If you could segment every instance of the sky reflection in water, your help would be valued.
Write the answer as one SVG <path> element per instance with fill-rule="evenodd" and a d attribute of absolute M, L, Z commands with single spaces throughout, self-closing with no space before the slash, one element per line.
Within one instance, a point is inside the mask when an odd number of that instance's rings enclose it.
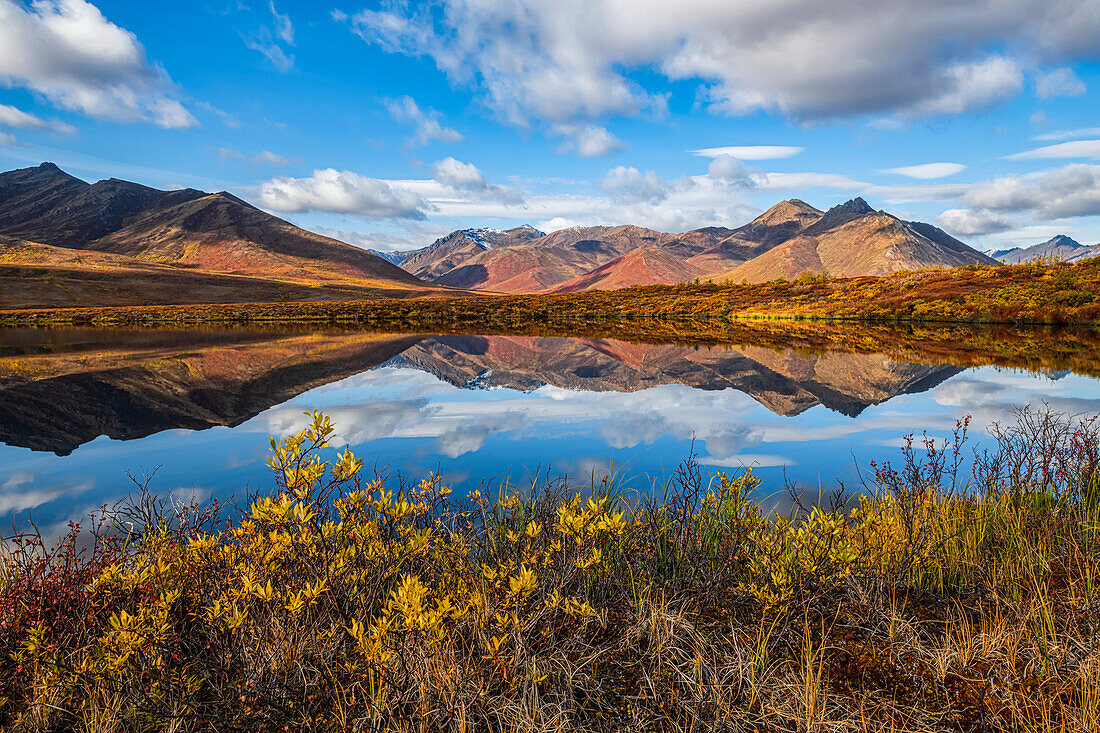
<path fill-rule="evenodd" d="M 1057 378 L 989 367 L 968 370 L 900 363 L 879 355 L 829 354 L 813 358 L 749 347 L 698 349 L 566 339 L 419 337 L 363 344 L 331 343 L 308 336 L 273 347 L 265 343 L 163 344 L 99 364 L 93 356 L 43 376 L 44 348 L 22 348 L 21 356 L 37 357 L 38 378 L 16 379 L 10 352 L 0 385 L 0 427 L 12 444 L 29 437 L 68 456 L 9 444 L 0 446 L 0 515 L 7 530 L 32 518 L 44 533 L 53 533 L 69 519 L 124 496 L 134 487 L 127 475 L 156 472 L 150 487 L 160 492 L 225 498 L 272 485 L 264 463 L 269 435 L 284 436 L 305 425 L 304 411 L 321 410 L 333 415 L 340 445 L 348 444 L 367 463 L 416 477 L 435 469 L 460 489 L 474 488 L 486 479 L 508 476 L 520 484 L 540 469 L 586 484 L 591 473 L 615 468 L 631 487 L 646 491 L 668 479 L 693 446 L 702 465 L 710 471 L 755 466 L 771 490 L 781 490 L 784 475 L 811 489 L 858 484 L 856 465 L 899 456 L 902 437 L 911 432 L 948 436 L 957 418 L 972 414 L 977 445 L 990 422 L 1010 420 L 1014 406 L 1044 402 L 1066 413 L 1100 412 L 1100 382 L 1070 373 Z M 172 428 L 173 415 L 150 417 L 134 395 L 147 389 L 150 404 L 169 392 L 188 410 L 201 402 L 203 417 L 240 425 L 197 430 Z M 75 447 L 109 421 L 111 410 L 118 421 L 139 420 L 150 435 L 127 441 L 100 436 Z M 60 425 L 75 411 L 85 411 L 82 437 Z M 39 436 L 23 428 L 52 406 Z M 13 344 L 15 333 L 0 333 L 0 344 Z M 227 384 L 225 395 L 210 385 Z"/>

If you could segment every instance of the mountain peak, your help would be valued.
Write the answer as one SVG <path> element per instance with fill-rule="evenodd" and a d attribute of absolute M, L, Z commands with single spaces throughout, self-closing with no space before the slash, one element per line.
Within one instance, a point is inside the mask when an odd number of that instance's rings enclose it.
<path fill-rule="evenodd" d="M 1069 236 L 1060 234 L 1053 237 L 1047 242 L 1044 244 L 1052 246 L 1062 246 L 1076 249 L 1084 246 Z"/>
<path fill-rule="evenodd" d="M 856 197 L 842 204 L 834 206 L 827 210 L 821 218 L 808 229 L 814 232 L 820 232 L 835 227 L 843 225 L 849 222 L 875 212 L 862 197 Z"/>
<path fill-rule="evenodd" d="M 814 207 L 799 199 L 788 199 L 774 205 L 756 218 L 753 222 L 768 223 L 776 223 L 810 215 L 819 216 L 823 213 Z"/>
<path fill-rule="evenodd" d="M 842 204 L 833 207 L 826 213 L 841 212 L 859 215 L 873 213 L 874 209 L 861 197 L 855 197 Z"/>

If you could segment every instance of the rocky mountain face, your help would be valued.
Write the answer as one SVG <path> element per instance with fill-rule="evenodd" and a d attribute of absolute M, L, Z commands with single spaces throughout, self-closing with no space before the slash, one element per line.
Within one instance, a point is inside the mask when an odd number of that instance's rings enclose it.
<path fill-rule="evenodd" d="M 805 272 L 843 277 L 887 275 L 898 271 L 977 264 L 997 265 L 995 260 L 971 248 L 932 225 L 902 220 L 884 211 L 875 211 L 860 197 L 828 210 L 816 221 L 786 240 L 732 270 L 716 275 L 715 279 L 754 283 L 770 281 L 778 277 L 792 279 Z"/>
<path fill-rule="evenodd" d="M 756 282 L 795 277 L 805 272 L 842 276 L 883 275 L 903 270 L 997 263 L 930 224 L 904 221 L 884 211 L 875 211 L 860 197 L 823 212 L 796 198 L 778 203 L 751 222 L 736 229 L 710 227 L 673 235 L 635 226 L 573 228 L 487 248 L 471 245 L 457 232 L 424 249 L 411 252 L 400 264 L 415 274 L 433 282 L 454 287 L 503 292 L 577 292 L 593 289 L 608 290 L 635 285 L 670 284 L 702 279 Z"/>
<path fill-rule="evenodd" d="M 89 184 L 68 174 L 49 162 L 36 167 L 0 173 L 0 234 L 14 240 L 73 250 L 110 253 L 129 258 L 135 268 L 152 263 L 212 274 L 226 274 L 310 284 L 338 283 L 351 286 L 422 288 L 425 284 L 403 269 L 360 248 L 303 230 L 224 192 L 210 194 L 195 190 L 163 191 L 116 179 Z"/>
<path fill-rule="evenodd" d="M 1016 264 L 1041 260 L 1049 260 L 1070 262 L 1091 257 L 1100 256 L 1100 244 L 1089 246 L 1084 245 L 1065 235 L 1057 235 L 1048 241 L 1027 247 L 1018 247 L 1009 249 L 993 251 L 989 253 L 991 257 L 1005 264 Z"/>
<path fill-rule="evenodd" d="M 546 235 L 528 225 L 505 230 L 483 228 L 459 230 L 442 238 L 425 248 L 406 252 L 393 253 L 401 257 L 396 262 L 417 277 L 430 280 L 441 276 L 479 255 L 494 248 L 516 246 Z"/>

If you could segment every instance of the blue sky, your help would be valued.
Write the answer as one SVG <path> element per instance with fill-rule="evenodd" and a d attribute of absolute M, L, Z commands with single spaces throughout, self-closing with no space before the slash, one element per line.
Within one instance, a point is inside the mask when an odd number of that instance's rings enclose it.
<path fill-rule="evenodd" d="M 673 232 L 706 225 L 738 226 L 780 199 L 796 196 L 822 208 L 861 194 L 875 207 L 938 224 L 980 249 L 1034 243 L 1064 232 L 1089 245 L 1100 239 L 1100 19 L 1094 0 L 933 0 L 920 4 L 898 0 L 786 0 L 782 2 L 599 0 L 466 0 L 436 4 L 211 0 L 186 3 L 65 0 L 0 0 L 0 167 L 7 169 L 50 160 L 88 181 L 113 176 L 157 186 L 228 190 L 297 224 L 365 246 L 393 249 L 421 246 L 458 227 L 532 224 L 546 230 L 579 224 L 635 223 Z"/>

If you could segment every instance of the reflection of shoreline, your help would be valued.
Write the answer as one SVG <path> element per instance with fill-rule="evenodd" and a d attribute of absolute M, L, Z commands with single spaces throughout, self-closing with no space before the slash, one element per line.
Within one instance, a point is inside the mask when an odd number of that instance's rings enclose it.
<path fill-rule="evenodd" d="M 246 329 L 220 331 L 57 329 L 4 331 L 0 345 L 0 442 L 64 455 L 100 435 L 122 440 L 140 438 L 170 428 L 203 429 L 218 425 L 234 426 L 305 391 L 385 364 L 419 369 L 460 387 L 530 390 L 546 383 L 570 390 L 632 392 L 659 385 L 679 384 L 705 390 L 734 389 L 750 395 L 777 414 L 796 415 L 819 403 L 850 416 L 899 394 L 931 388 L 959 371 L 956 367 L 896 361 L 876 354 L 829 352 L 810 355 L 764 347 L 714 348 L 636 344 L 613 340 L 488 336 L 437 336 L 383 334 L 341 330 L 284 333 Z"/>
<path fill-rule="evenodd" d="M 30 348 L 31 337 L 4 331 L 0 360 L 0 443 L 65 454 L 101 435 L 123 440 L 136 439 L 171 428 L 203 429 L 219 425 L 233 426 L 304 391 L 367 370 L 411 346 L 419 338 L 368 334 L 275 334 L 246 331 L 195 332 L 183 331 L 137 331 L 115 338 L 116 332 L 50 331 L 37 348 Z M 25 356 L 8 356 L 17 347 Z M 112 338 L 97 342 L 97 335 Z"/>

